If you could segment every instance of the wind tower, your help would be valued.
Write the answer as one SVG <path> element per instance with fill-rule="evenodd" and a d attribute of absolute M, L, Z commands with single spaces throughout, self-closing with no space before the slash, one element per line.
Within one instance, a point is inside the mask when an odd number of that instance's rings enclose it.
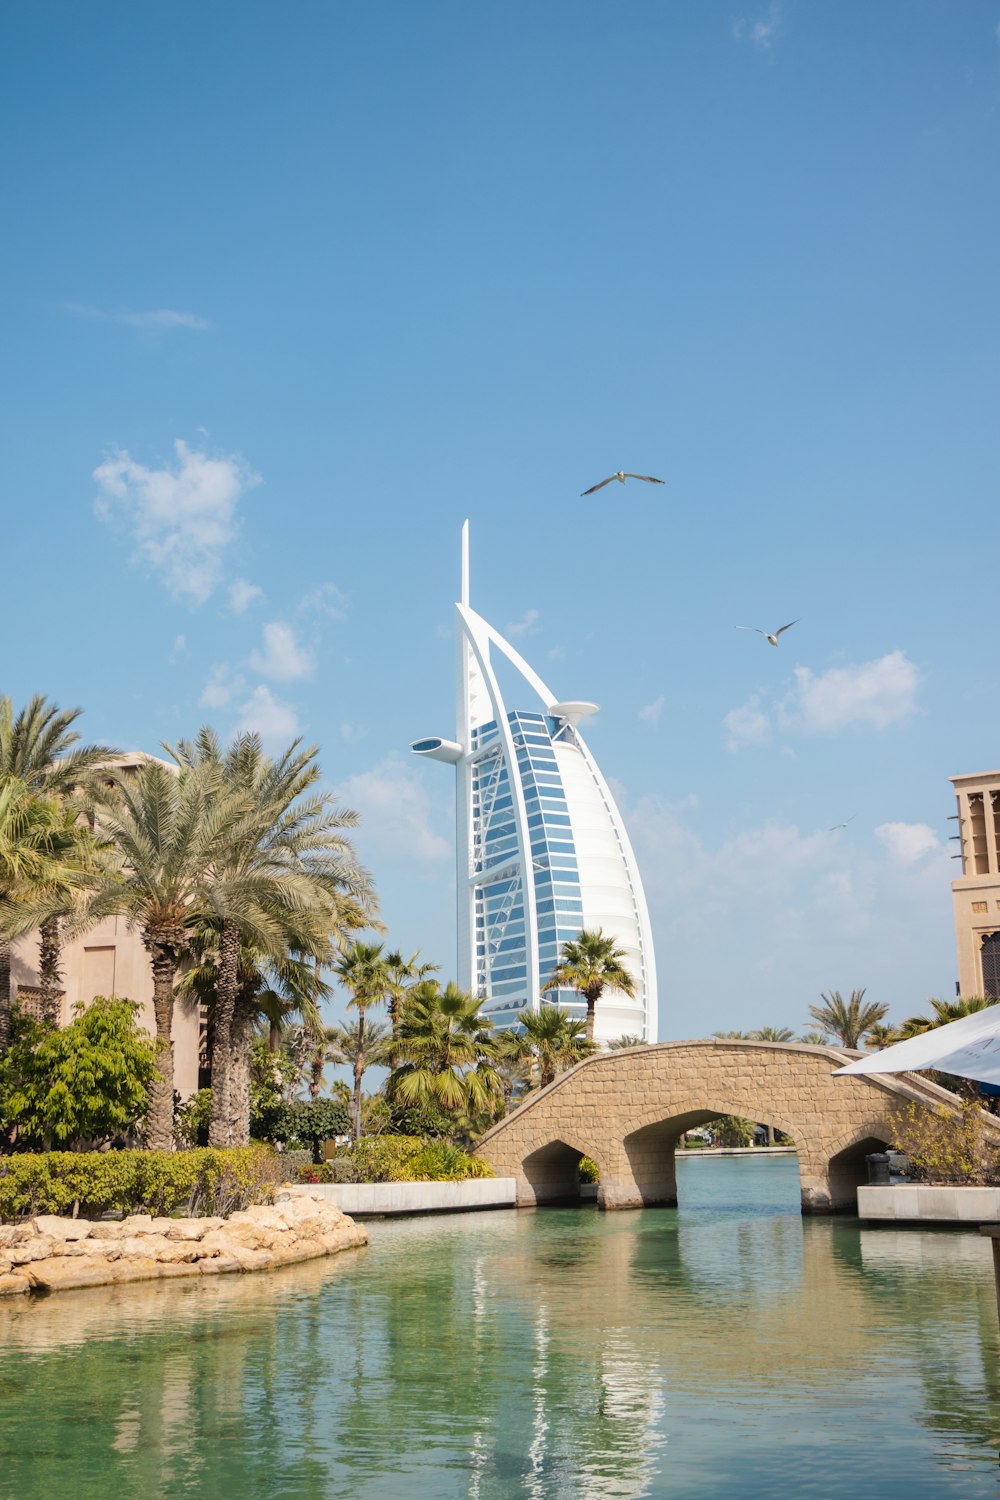
<path fill-rule="evenodd" d="M 586 928 L 601 928 L 625 953 L 624 963 L 637 980 L 634 998 L 606 990 L 596 1010 L 595 1037 L 600 1043 L 628 1033 L 653 1043 L 657 1038 L 657 996 L 654 955 L 647 907 L 636 860 L 617 805 L 578 727 L 598 706 L 587 701 L 560 701 L 508 641 L 470 606 L 469 522 L 463 523 L 461 589 L 457 612 L 456 738 L 429 737 L 412 742 L 413 753 L 454 765 L 456 773 L 458 983 L 481 998 L 483 1011 L 497 1028 L 515 1027 L 525 1009 L 537 1010 L 544 998 L 582 1019 L 586 1007 L 573 990 L 541 991 L 556 966 L 560 944 Z M 507 709 L 495 669 L 497 654 L 513 667 L 537 706 Z"/>

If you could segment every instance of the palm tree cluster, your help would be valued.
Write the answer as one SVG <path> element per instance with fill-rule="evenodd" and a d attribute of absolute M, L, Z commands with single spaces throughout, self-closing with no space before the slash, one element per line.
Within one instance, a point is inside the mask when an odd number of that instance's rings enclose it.
<path fill-rule="evenodd" d="M 173 1142 L 173 1077 L 171 1029 L 181 970 L 190 968 L 184 983 L 211 1006 L 212 1109 L 209 1136 L 211 1145 L 242 1144 L 249 1136 L 250 1045 L 258 1014 L 297 1008 L 312 1019 L 327 991 L 320 971 L 335 962 L 349 932 L 374 920 L 375 900 L 370 875 L 357 864 L 347 833 L 357 816 L 315 788 L 320 776 L 315 750 L 296 741 L 277 758 L 265 754 L 257 734 L 240 734 L 224 752 L 211 729 L 168 750 L 174 764 L 148 759 L 126 768 L 110 746 L 78 747 L 73 724 L 80 710 L 62 713 L 38 697 L 16 718 L 8 699 L 0 699 L 0 1048 L 10 1034 L 10 941 L 39 923 L 62 924 L 74 934 L 110 915 L 123 915 L 140 933 L 152 967 L 157 1067 L 146 1122 L 148 1145 L 169 1150 Z M 58 956 L 48 962 L 50 978 L 58 976 Z"/>

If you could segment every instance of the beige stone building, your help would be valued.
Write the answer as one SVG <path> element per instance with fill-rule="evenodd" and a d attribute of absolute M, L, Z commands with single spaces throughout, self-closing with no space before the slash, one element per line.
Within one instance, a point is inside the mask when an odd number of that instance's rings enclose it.
<path fill-rule="evenodd" d="M 106 918 L 77 939 L 64 944 L 60 958 L 61 982 L 58 1020 L 61 1025 L 71 1021 L 77 1003 L 88 1005 L 97 996 L 126 998 L 141 1005 L 139 1019 L 151 1036 L 155 1034 L 152 969 L 140 932 L 120 916 Z M 174 1086 L 183 1098 L 198 1089 L 202 1023 L 199 1005 L 179 998 L 175 1006 L 172 1036 L 174 1060 Z M 40 1014 L 39 933 L 35 932 L 13 942 L 11 960 L 11 981 L 17 1003 L 29 1013 Z M 121 767 L 127 771 L 151 757 L 139 751 L 122 758 Z"/>
<path fill-rule="evenodd" d="M 1000 999 L 1000 771 L 951 777 L 958 800 L 956 839 L 962 863 L 962 875 L 952 883 L 959 972 L 959 994 L 968 997 L 981 995 Z"/>

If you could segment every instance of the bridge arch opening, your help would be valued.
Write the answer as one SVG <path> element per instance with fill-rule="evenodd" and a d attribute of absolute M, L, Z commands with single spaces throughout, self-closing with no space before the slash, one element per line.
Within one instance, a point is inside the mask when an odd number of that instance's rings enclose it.
<path fill-rule="evenodd" d="M 885 1137 L 867 1136 L 846 1146 L 830 1159 L 828 1169 L 831 1206 L 835 1209 L 857 1212 L 857 1188 L 867 1183 L 868 1177 L 866 1157 L 870 1154 L 884 1152 L 891 1146 L 887 1133 Z"/>
<path fill-rule="evenodd" d="M 678 1206 L 678 1193 L 676 1166 L 678 1145 L 687 1132 L 727 1118 L 736 1118 L 733 1111 L 711 1106 L 670 1116 L 635 1130 L 624 1138 L 623 1143 L 626 1158 L 641 1206 Z M 787 1122 L 773 1118 L 746 1122 L 752 1127 L 760 1126 L 771 1134 L 789 1137 L 791 1133 Z"/>
<path fill-rule="evenodd" d="M 537 1205 L 557 1206 L 561 1204 L 578 1204 L 581 1200 L 579 1164 L 584 1152 L 557 1138 L 530 1154 L 522 1161 L 522 1170 Z"/>

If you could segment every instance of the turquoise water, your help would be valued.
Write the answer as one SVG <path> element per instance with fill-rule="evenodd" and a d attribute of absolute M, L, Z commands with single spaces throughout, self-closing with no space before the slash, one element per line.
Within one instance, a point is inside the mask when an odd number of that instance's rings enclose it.
<path fill-rule="evenodd" d="M 679 1164 L 680 1209 L 603 1216 L 592 1209 L 486 1214 L 372 1224 L 369 1249 L 281 1273 L 116 1291 L 82 1291 L 0 1308 L 0 1497 L 16 1500 L 206 1497 L 271 1500 L 356 1497 L 366 1500 L 492 1500 L 663 1497 L 914 1499 L 1000 1495 L 1000 1352 L 989 1246 L 973 1234 L 862 1228 L 854 1221 L 799 1219 L 794 1158 L 689 1160 Z"/>

